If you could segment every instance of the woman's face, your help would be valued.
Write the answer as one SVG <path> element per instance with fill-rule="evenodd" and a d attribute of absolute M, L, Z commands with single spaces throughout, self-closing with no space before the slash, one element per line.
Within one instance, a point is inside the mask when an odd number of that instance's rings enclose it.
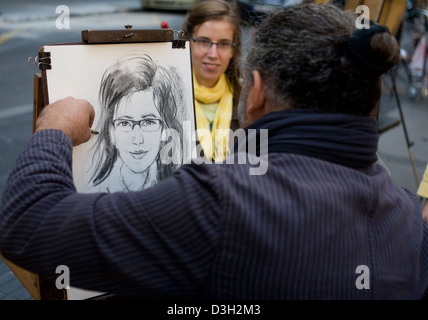
<path fill-rule="evenodd" d="M 221 74 L 225 72 L 233 55 L 233 48 L 228 49 L 220 48 L 216 45 L 212 45 L 209 49 L 204 49 L 195 42 L 191 41 L 192 59 L 192 63 L 195 76 L 199 84 L 211 88 L 216 84 Z M 202 39 L 209 42 L 218 43 L 226 42 L 233 43 L 234 35 L 234 29 L 232 24 L 225 20 L 210 20 L 196 26 L 194 34 L 192 35 L 193 39 Z"/>
<path fill-rule="evenodd" d="M 113 127 L 111 131 L 112 139 L 119 153 L 119 156 L 127 167 L 134 172 L 138 173 L 143 172 L 153 164 L 160 150 L 160 145 L 162 129 L 162 119 L 153 102 L 153 91 L 150 89 L 137 92 L 120 101 L 113 120 Z"/>

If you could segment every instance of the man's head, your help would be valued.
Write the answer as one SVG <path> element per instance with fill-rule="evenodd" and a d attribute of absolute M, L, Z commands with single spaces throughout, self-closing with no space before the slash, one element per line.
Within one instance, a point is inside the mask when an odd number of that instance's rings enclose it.
<path fill-rule="evenodd" d="M 395 39 L 390 33 L 380 32 L 370 36 L 366 49 L 363 44 L 364 37 L 357 37 L 358 46 L 352 46 L 350 39 L 355 37 L 357 15 L 332 5 L 306 3 L 300 5 L 288 7 L 264 20 L 253 34 L 251 46 L 243 66 L 244 82 L 239 111 L 241 125 L 247 125 L 268 112 L 289 109 L 311 109 L 329 112 L 369 116 L 378 103 L 380 96 L 381 75 L 398 62 L 399 56 L 399 47 Z M 358 50 L 365 51 L 370 61 L 362 61 L 367 66 L 373 64 L 380 65 L 382 72 L 374 75 L 367 71 L 364 65 L 357 65 L 349 53 Z"/>

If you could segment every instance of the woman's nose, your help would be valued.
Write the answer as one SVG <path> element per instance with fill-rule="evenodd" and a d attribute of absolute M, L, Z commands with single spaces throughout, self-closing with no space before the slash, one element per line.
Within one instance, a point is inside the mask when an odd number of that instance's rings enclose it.
<path fill-rule="evenodd" d="M 218 56 L 218 46 L 216 44 L 212 44 L 210 48 L 208 50 L 208 55 L 211 56 Z"/>
<path fill-rule="evenodd" d="M 134 130 L 132 136 L 132 143 L 135 144 L 143 144 L 144 142 L 144 135 L 142 131 L 140 130 Z"/>

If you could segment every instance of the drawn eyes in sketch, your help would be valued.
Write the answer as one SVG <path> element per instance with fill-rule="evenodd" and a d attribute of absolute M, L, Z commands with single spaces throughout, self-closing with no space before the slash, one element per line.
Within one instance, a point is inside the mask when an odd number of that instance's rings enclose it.
<path fill-rule="evenodd" d="M 100 133 L 91 151 L 93 152 L 91 169 L 92 173 L 88 185 L 88 190 L 112 192 L 141 190 L 153 185 L 164 178 L 170 176 L 183 162 L 183 121 L 187 118 L 183 96 L 182 81 L 174 67 L 161 65 L 154 60 L 149 55 L 140 53 L 126 56 L 119 59 L 106 70 L 102 78 L 99 92 L 100 112 L 100 118 L 97 127 Z"/>

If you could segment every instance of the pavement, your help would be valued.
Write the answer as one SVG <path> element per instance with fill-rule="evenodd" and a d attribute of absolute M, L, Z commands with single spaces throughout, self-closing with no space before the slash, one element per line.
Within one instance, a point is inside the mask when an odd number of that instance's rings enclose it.
<path fill-rule="evenodd" d="M 391 75 L 385 75 L 382 96 L 380 103 L 379 122 L 379 127 L 387 127 L 391 124 L 396 124 L 380 134 L 378 151 L 379 161 L 389 169 L 392 181 L 415 194 L 428 162 L 428 90 L 426 81 L 424 86 L 418 89 L 419 96 L 408 94 L 411 90 L 419 85 L 415 81 L 411 81 L 406 70 L 406 63 L 400 63 L 394 70 L 396 91 L 394 91 Z M 0 300 L 31 300 L 32 298 L 6 265 L 0 261 Z M 412 37 L 412 24 L 405 20 L 400 45 L 410 58 L 414 53 L 415 49 Z M 101 11 L 110 13 L 114 10 L 133 10 L 140 4 L 136 1 L 108 1 Z M 17 19 L 19 11 L 4 7 L 0 16 L 0 24 L 5 22 L 9 19 Z M 36 19 L 33 12 L 23 11 L 25 19 Z M 45 0 L 37 3 L 41 5 L 49 3 Z M 130 6 L 126 9 L 126 2 Z M 393 94 L 397 92 L 398 98 Z M 82 0 L 83 9 L 85 5 Z M 91 7 L 89 3 L 87 9 Z"/>
<path fill-rule="evenodd" d="M 389 74 L 384 77 L 383 93 L 380 105 L 379 126 L 383 126 L 399 120 L 400 124 L 382 133 L 379 140 L 378 155 L 390 172 L 391 178 L 395 183 L 415 193 L 419 185 L 428 162 L 428 128 L 427 124 L 428 118 L 428 75 L 423 79 L 416 77 L 413 72 L 409 72 L 405 69 L 412 63 L 405 63 L 404 60 L 394 68 L 396 89 L 398 96 L 398 100 L 394 94 L 392 78 Z M 404 25 L 400 43 L 401 47 L 411 59 L 416 50 L 412 37 L 413 33 L 413 25 L 404 19 Z M 415 95 L 413 91 L 416 87 L 419 94 Z"/>
<path fill-rule="evenodd" d="M 56 19 L 62 11 L 57 12 L 53 10 L 54 5 L 51 0 L 39 0 L 37 1 L 2 1 L 0 8 L 0 25 L 6 23 L 15 23 L 31 21 L 35 20 Z M 137 10 L 141 10 L 142 6 L 140 0 L 105 0 L 101 2 L 97 1 L 93 2 L 85 0 L 74 0 L 70 1 L 64 1 L 64 3 L 58 2 L 58 6 L 65 3 L 69 9 L 70 17 L 77 16 L 104 14 L 124 12 Z"/>

